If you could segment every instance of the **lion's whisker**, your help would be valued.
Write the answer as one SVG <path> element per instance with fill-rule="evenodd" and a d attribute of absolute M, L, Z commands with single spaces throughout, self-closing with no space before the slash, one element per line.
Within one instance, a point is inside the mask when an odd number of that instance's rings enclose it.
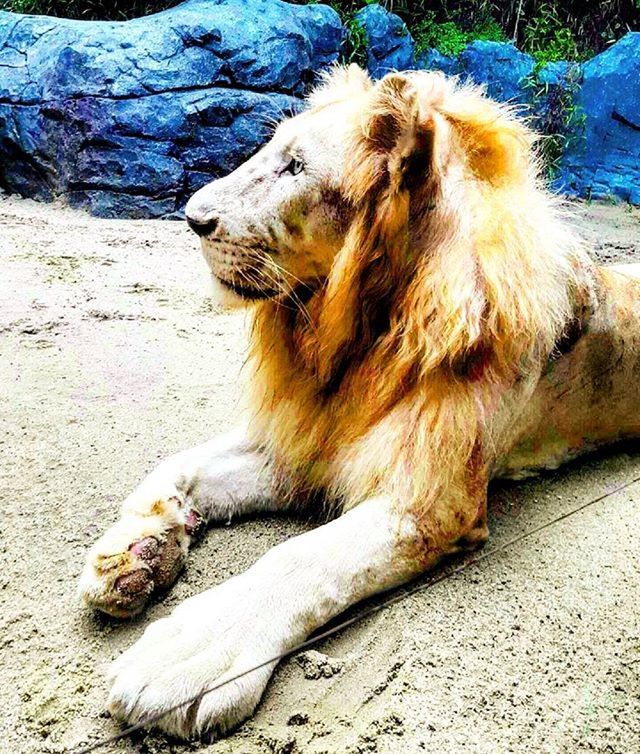
<path fill-rule="evenodd" d="M 281 277 L 283 285 L 287 285 L 289 290 L 288 294 L 299 308 L 310 327 L 313 329 L 314 325 L 309 311 L 298 295 L 293 286 L 286 280 L 286 276 L 289 276 L 302 285 L 306 285 L 306 283 L 289 271 L 284 269 L 271 257 L 267 255 L 264 255 L 263 260 L 274 267 Z"/>
<path fill-rule="evenodd" d="M 314 325 L 309 310 L 298 295 L 294 287 L 284 278 L 282 278 L 282 283 L 289 289 L 284 291 L 293 301 L 296 306 L 302 314 L 309 326 L 313 329 Z M 272 260 L 271 260 L 278 270 L 281 270 L 277 264 Z M 285 274 L 287 273 L 283 270 L 281 274 Z"/>
<path fill-rule="evenodd" d="M 299 297 L 294 288 L 286 279 L 285 275 L 289 274 L 302 284 L 304 283 L 293 275 L 285 270 L 279 265 L 270 256 L 261 254 L 260 258 L 262 262 L 271 265 L 275 268 L 274 272 L 278 274 L 276 279 L 263 267 L 262 271 L 275 285 L 281 289 L 284 294 L 291 298 L 296 307 L 303 315 L 309 326 L 313 328 L 313 322 L 310 314 L 307 308 Z M 282 301 L 278 303 L 284 305 Z"/>

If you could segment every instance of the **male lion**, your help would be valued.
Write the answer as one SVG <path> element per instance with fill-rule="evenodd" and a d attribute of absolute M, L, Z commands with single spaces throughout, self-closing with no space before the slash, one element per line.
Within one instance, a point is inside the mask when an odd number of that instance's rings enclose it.
<path fill-rule="evenodd" d="M 374 85 L 358 67 L 335 70 L 309 99 L 307 111 L 279 125 L 271 141 L 242 167 L 196 192 L 185 211 L 224 298 L 254 306 L 252 412 L 247 429 L 177 455 L 162 463 L 124 502 L 122 517 L 91 549 L 80 587 L 87 604 L 118 617 L 138 613 L 154 591 L 175 580 L 198 528 L 242 514 L 311 505 L 336 515 L 333 521 L 275 547 L 246 572 L 191 599 L 148 628 L 140 640 L 114 663 L 109 709 L 127 722 L 141 721 L 291 647 L 356 602 L 421 574 L 447 555 L 478 546 L 487 539 L 487 485 L 494 476 L 517 477 L 558 464 L 608 442 L 640 434 L 640 285 L 632 270 L 597 269 L 537 178 L 530 131 L 509 111 L 486 98 L 480 90 L 428 72 L 392 73 Z M 181 737 L 229 730 L 255 710 L 276 663 L 272 663 L 164 716 L 156 725 Z"/>

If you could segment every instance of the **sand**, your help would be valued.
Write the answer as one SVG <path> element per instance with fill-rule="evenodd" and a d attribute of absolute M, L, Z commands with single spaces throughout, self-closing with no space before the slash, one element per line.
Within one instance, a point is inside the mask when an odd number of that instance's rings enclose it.
<path fill-rule="evenodd" d="M 89 613 L 77 603 L 76 584 L 88 546 L 116 517 L 120 500 L 160 458 L 229 428 L 237 417 L 246 329 L 245 315 L 221 313 L 208 300 L 206 271 L 194 238 L 181 222 L 98 220 L 62 207 L 0 197 L 2 276 L 0 304 L 0 510 L 0 753 L 62 752 L 119 730 L 105 712 L 104 666 L 140 635 L 148 621 L 167 614 L 181 600 L 242 570 L 268 548 L 309 526 L 302 521 L 272 517 L 213 529 L 191 555 L 186 571 L 173 590 L 138 619 L 122 623 Z M 112 753 L 301 754 L 383 753 L 502 754 L 507 752 L 632 754 L 640 750 L 640 483 L 433 588 L 377 614 L 279 667 L 256 715 L 229 738 L 209 744 L 185 744 L 146 732 L 103 749 Z M 640 474 L 640 446 L 623 447 L 527 483 L 496 486 L 492 495 L 492 547 Z M 581 225 L 590 232 L 599 258 L 608 261 L 630 260 L 640 247 L 640 210 L 595 204 L 581 206 Z"/>

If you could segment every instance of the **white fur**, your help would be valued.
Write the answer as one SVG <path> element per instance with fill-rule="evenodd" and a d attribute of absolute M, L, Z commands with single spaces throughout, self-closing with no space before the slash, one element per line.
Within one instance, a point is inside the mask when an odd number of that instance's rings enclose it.
<path fill-rule="evenodd" d="M 640 263 L 628 263 L 624 264 L 607 265 L 608 270 L 614 271 L 627 276 L 635 278 L 640 278 Z"/>
<path fill-rule="evenodd" d="M 194 448 L 183 451 L 167 459 L 141 484 L 132 497 L 148 499 L 153 488 L 164 488 L 165 492 L 175 487 L 189 505 L 193 506 L 210 522 L 226 520 L 234 516 L 274 509 L 274 502 L 271 495 L 272 478 L 264 456 L 247 442 L 243 427 Z M 131 503 L 125 500 L 123 508 L 127 509 Z"/>
<path fill-rule="evenodd" d="M 111 674 L 113 684 L 108 704 L 110 711 L 119 718 L 135 723 L 201 692 L 292 647 L 351 605 L 381 590 L 395 587 L 420 570 L 410 551 L 418 542 L 418 533 L 409 515 L 397 513 L 386 498 L 369 500 L 330 523 L 292 539 L 272 549 L 246 572 L 183 603 L 168 617 L 149 626 L 140 640 L 113 664 Z M 224 732 L 251 714 L 257 705 L 276 664 L 275 662 L 207 695 L 193 705 L 184 706 L 160 719 L 156 725 L 168 733 L 183 737 L 198 735 L 211 728 Z"/>

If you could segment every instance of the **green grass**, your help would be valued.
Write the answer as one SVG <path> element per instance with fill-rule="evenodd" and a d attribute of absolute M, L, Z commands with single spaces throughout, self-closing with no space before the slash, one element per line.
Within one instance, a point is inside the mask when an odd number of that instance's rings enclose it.
<path fill-rule="evenodd" d="M 549 3 L 543 3 L 538 10 L 537 14 L 528 21 L 523 33 L 523 49 L 535 58 L 537 66 L 541 67 L 550 62 L 555 62 L 560 60 L 581 61 L 593 55 L 593 50 L 581 44 L 576 38 L 572 29 L 565 25 L 558 14 L 555 4 Z"/>
<path fill-rule="evenodd" d="M 416 43 L 416 53 L 421 53 L 433 47 L 446 56 L 457 56 L 472 40 L 505 41 L 506 37 L 504 31 L 494 19 L 489 17 L 466 30 L 457 22 L 452 20 L 438 22 L 434 13 L 430 12 L 424 17 L 412 26 L 411 32 Z"/>
<path fill-rule="evenodd" d="M 343 55 L 346 63 L 356 63 L 362 67 L 366 67 L 367 61 L 367 34 L 365 29 L 356 18 L 352 17 L 346 22 L 347 34 L 347 40 Z"/>

